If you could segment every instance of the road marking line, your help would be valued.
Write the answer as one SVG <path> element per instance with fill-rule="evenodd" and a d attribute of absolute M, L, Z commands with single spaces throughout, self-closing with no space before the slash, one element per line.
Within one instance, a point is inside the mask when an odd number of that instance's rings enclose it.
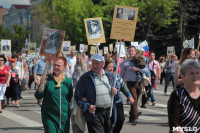
<path fill-rule="evenodd" d="M 155 106 L 158 107 L 162 107 L 167 108 L 167 105 L 158 103 L 156 103 Z"/>
<path fill-rule="evenodd" d="M 26 98 L 24 97 L 29 98 L 33 98 L 35 96 L 33 95 L 22 95 L 23 98 Z"/>
<path fill-rule="evenodd" d="M 28 109 L 29 111 L 33 111 L 33 112 L 41 114 L 41 109 Z"/>
<path fill-rule="evenodd" d="M 10 112 L 5 110 L 1 115 L 7 118 L 20 124 L 25 126 L 26 127 L 42 127 L 44 126 L 40 123 L 29 119 L 19 115 L 15 113 Z"/>
<path fill-rule="evenodd" d="M 160 119 L 155 117 L 145 116 L 140 116 L 139 119 L 150 121 L 157 120 L 162 120 Z M 128 111 L 124 111 L 124 114 L 127 116 L 129 116 L 129 112 Z"/>
<path fill-rule="evenodd" d="M 162 91 L 155 90 L 152 92 L 156 93 L 165 95 L 164 94 L 164 91 Z M 171 93 L 172 92 L 167 92 L 167 95 L 170 95 Z"/>
<path fill-rule="evenodd" d="M 139 108 L 139 110 L 149 112 L 156 114 L 168 115 L 168 113 L 166 112 L 155 110 L 147 108 L 146 109 L 142 108 Z M 167 105 L 162 104 L 158 104 L 157 106 L 159 106 L 166 107 Z M 124 107 L 130 107 L 130 105 L 124 105 Z M 156 102 L 156 104 L 157 104 L 157 103 Z M 156 105 L 155 105 L 155 106 L 156 106 Z"/>
<path fill-rule="evenodd" d="M 139 108 L 139 110 L 153 113 L 155 114 L 168 115 L 168 113 L 163 111 L 159 111 L 151 109 L 145 108 L 147 109 Z"/>

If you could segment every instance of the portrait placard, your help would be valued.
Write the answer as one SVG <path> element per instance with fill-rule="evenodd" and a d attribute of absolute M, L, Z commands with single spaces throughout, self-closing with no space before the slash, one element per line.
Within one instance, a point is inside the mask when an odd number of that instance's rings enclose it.
<path fill-rule="evenodd" d="M 96 18 L 94 18 L 84 19 L 85 27 L 87 36 L 88 44 L 104 43 L 106 42 L 104 32 L 102 21 L 100 17 Z"/>
<path fill-rule="evenodd" d="M 71 45 L 71 50 L 75 50 L 76 52 L 76 46 L 74 44 L 72 47 Z"/>
<path fill-rule="evenodd" d="M 31 53 L 36 53 L 36 43 L 28 43 L 28 51 L 29 55 Z"/>
<path fill-rule="evenodd" d="M 99 51 L 100 56 L 101 55 L 103 55 L 103 50 L 101 48 Z"/>
<path fill-rule="evenodd" d="M 125 57 L 126 56 L 125 47 L 125 43 L 123 41 L 121 46 L 120 53 L 120 57 Z M 120 43 L 121 42 L 117 42 L 115 46 L 115 51 L 119 52 L 117 51 L 119 51 Z"/>
<path fill-rule="evenodd" d="M 79 51 L 80 52 L 84 52 L 84 49 L 85 45 L 84 44 L 80 44 Z"/>
<path fill-rule="evenodd" d="M 108 47 L 103 47 L 104 51 L 104 56 L 107 52 L 108 54 Z"/>
<path fill-rule="evenodd" d="M 129 7 L 125 6 L 115 5 L 114 13 L 113 18 L 111 33 L 110 38 L 113 39 L 122 40 L 120 39 L 125 39 L 125 41 L 133 41 L 134 39 L 135 32 L 137 20 L 138 14 L 138 8 L 133 7 Z"/>
<path fill-rule="evenodd" d="M 90 53 L 92 55 L 96 53 L 97 48 L 95 46 L 91 46 Z"/>
<path fill-rule="evenodd" d="M 71 45 L 71 41 L 63 41 L 62 46 L 62 50 L 63 54 L 70 54 L 70 52 L 71 48 L 70 50 Z"/>
<path fill-rule="evenodd" d="M 63 39 L 64 39 L 65 33 L 64 31 L 60 31 L 55 29 L 52 29 L 44 28 L 43 38 L 42 39 L 40 51 L 40 55 L 46 56 L 47 57 L 51 59 L 56 59 L 59 55 L 61 51 Z"/>
<path fill-rule="evenodd" d="M 88 50 L 88 45 L 84 45 L 84 51 L 87 52 Z"/>
<path fill-rule="evenodd" d="M 1 54 L 11 54 L 11 40 L 1 40 Z"/>
<path fill-rule="evenodd" d="M 109 44 L 109 49 L 111 53 L 113 50 L 113 44 Z"/>
<path fill-rule="evenodd" d="M 167 55 L 173 55 L 174 53 L 174 46 L 169 46 L 171 47 L 167 47 Z"/>

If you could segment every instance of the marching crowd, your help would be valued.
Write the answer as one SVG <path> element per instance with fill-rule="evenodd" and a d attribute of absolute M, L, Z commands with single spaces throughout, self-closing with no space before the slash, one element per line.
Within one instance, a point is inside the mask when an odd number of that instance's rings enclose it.
<path fill-rule="evenodd" d="M 138 111 L 138 99 L 142 96 L 141 108 L 147 108 L 146 104 L 151 104 L 153 107 L 156 103 L 154 92 L 158 83 L 162 84 L 165 79 L 163 91 L 166 95 L 169 84 L 172 84 L 174 90 L 171 94 L 168 103 L 168 123 L 171 133 L 175 127 L 178 131 L 173 131 L 178 133 L 185 133 L 181 127 L 193 127 L 198 132 L 200 132 L 200 94 L 198 86 L 200 83 L 200 66 L 198 60 L 198 54 L 193 48 L 185 48 L 182 52 L 180 59 L 175 55 L 162 56 L 155 60 L 156 56 L 156 52 L 150 52 L 148 57 L 144 56 L 144 49 L 137 49 L 133 46 L 129 46 L 127 52 L 127 57 L 119 58 L 120 65 L 117 66 L 118 55 L 117 51 L 111 54 L 108 53 L 103 56 L 99 54 L 93 54 L 90 59 L 85 53 L 77 53 L 72 49 L 69 56 L 62 55 L 55 60 L 50 60 L 44 57 L 34 56 L 30 58 L 22 57 L 22 55 L 13 54 L 11 57 L 0 55 L 0 112 L 10 104 L 15 104 L 18 109 L 20 106 L 20 99 L 22 99 L 21 93 L 27 88 L 31 89 L 31 86 L 34 81 L 35 94 L 38 104 L 41 108 L 42 122 L 46 133 L 54 133 L 59 132 L 68 133 L 70 130 L 70 120 L 72 125 L 72 131 L 75 133 L 84 133 L 86 124 L 89 133 L 119 133 L 123 127 L 125 117 L 123 107 L 123 100 L 120 91 L 126 96 L 127 103 L 130 105 L 129 118 L 129 122 L 136 126 L 138 122 L 138 117 L 143 113 Z M 47 76 L 43 75 L 48 61 Z M 112 102 L 113 98 L 113 105 L 111 109 Z"/>

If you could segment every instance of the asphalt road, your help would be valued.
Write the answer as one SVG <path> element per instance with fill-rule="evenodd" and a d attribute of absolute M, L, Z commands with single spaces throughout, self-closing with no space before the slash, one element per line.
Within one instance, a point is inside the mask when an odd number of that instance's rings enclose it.
<path fill-rule="evenodd" d="M 34 94 L 35 90 L 34 89 L 30 90 L 26 90 L 26 91 L 22 93 L 23 100 L 19 102 L 21 106 L 20 108 L 16 108 L 15 106 L 11 104 L 1 111 L 3 111 L 4 112 L 0 114 L 0 133 L 42 133 L 44 132 L 43 127 L 41 120 L 41 108 L 37 105 L 37 101 L 34 97 Z M 147 108 L 146 109 L 138 107 L 140 112 L 141 110 L 142 114 L 139 118 L 139 120 L 138 125 L 134 126 L 132 124 L 128 123 L 128 117 L 129 113 L 128 113 L 130 105 L 126 105 L 126 99 L 123 95 L 124 103 L 124 110 L 126 117 L 126 119 L 122 130 L 121 133 L 167 133 L 169 128 L 168 129 L 167 106 L 167 102 L 169 98 L 169 96 L 172 90 L 172 89 L 171 85 L 168 89 L 168 91 L 167 95 L 164 95 L 163 91 L 164 87 L 164 85 L 157 84 L 157 90 L 154 91 L 154 95 L 156 99 L 156 103 L 155 106 L 151 106 L 151 104 L 147 104 Z"/>

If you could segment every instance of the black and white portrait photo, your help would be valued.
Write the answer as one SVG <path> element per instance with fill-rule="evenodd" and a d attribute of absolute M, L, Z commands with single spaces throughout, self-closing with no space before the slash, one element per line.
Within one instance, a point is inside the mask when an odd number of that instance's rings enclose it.
<path fill-rule="evenodd" d="M 122 19 L 123 13 L 123 8 L 117 8 L 116 18 L 121 19 Z"/>
<path fill-rule="evenodd" d="M 30 50 L 31 51 L 35 51 L 36 49 L 34 44 L 31 44 L 30 47 L 29 51 Z"/>
<path fill-rule="evenodd" d="M 2 51 L 9 51 L 10 49 L 10 44 L 9 40 L 2 40 Z"/>
<path fill-rule="evenodd" d="M 61 37 L 61 33 L 57 32 L 54 33 L 48 37 L 48 39 L 46 41 L 45 50 L 44 51 L 45 53 L 56 54 L 57 53 L 58 45 L 59 47 L 59 42 Z"/>
<path fill-rule="evenodd" d="M 89 39 L 93 39 L 100 38 L 102 36 L 102 32 L 100 20 L 96 19 L 98 20 L 89 20 L 87 21 L 87 25 L 88 31 Z"/>
<path fill-rule="evenodd" d="M 70 43 L 68 42 L 63 42 L 62 44 L 63 52 L 69 52 L 70 50 Z"/>
<path fill-rule="evenodd" d="M 130 20 L 134 20 L 135 19 L 136 11 L 137 10 L 131 9 L 118 7 L 117 9 L 116 16 L 117 19 Z"/>

